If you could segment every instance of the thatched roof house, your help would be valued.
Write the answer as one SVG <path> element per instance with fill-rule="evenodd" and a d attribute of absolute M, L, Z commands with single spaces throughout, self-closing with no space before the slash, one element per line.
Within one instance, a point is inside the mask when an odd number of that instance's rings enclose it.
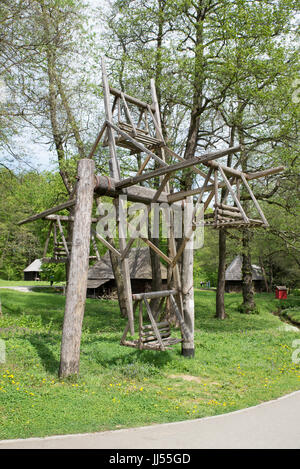
<path fill-rule="evenodd" d="M 225 275 L 225 292 L 238 292 L 242 290 L 242 256 L 238 255 L 234 259 L 231 263 L 226 270 Z M 252 278 L 253 284 L 255 291 L 260 292 L 265 289 L 264 280 L 261 267 L 254 264 L 252 264 Z"/>
<path fill-rule="evenodd" d="M 150 289 L 152 277 L 151 265 L 149 247 L 132 248 L 128 257 L 131 280 L 131 284 L 133 293 L 137 293 L 146 291 Z M 110 293 L 116 286 L 109 252 L 107 251 L 104 256 L 91 267 L 88 272 L 87 295 L 90 296 L 100 296 L 106 293 Z M 167 269 L 161 262 L 161 270 L 163 283 L 166 283 L 167 277 Z"/>
<path fill-rule="evenodd" d="M 23 270 L 24 274 L 24 280 L 27 281 L 40 280 L 40 275 L 42 271 L 42 260 L 40 259 L 35 259 L 30 265 Z"/>

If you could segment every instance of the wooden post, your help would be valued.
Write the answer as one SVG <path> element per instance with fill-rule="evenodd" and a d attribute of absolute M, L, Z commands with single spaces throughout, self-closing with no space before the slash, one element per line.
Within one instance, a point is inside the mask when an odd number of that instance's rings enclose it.
<path fill-rule="evenodd" d="M 79 373 L 80 347 L 82 324 L 86 299 L 87 280 L 89 263 L 91 220 L 93 200 L 95 163 L 90 159 L 81 159 L 78 164 L 78 182 L 75 208 L 72 247 L 70 255 L 70 262 L 63 328 L 62 337 L 59 376 L 64 377 Z"/>
<path fill-rule="evenodd" d="M 194 262 L 193 240 L 194 236 L 191 236 L 186 243 L 184 251 L 184 255 L 182 261 L 182 277 L 184 281 L 182 285 L 183 311 L 183 316 L 185 325 L 188 331 L 188 337 L 183 336 L 182 349 L 182 355 L 186 357 L 194 357 L 194 297 L 193 274 L 193 260 Z M 193 207 L 193 198 L 189 196 L 186 200 L 186 205 L 184 215 L 184 228 L 185 232 L 189 231 L 192 225 L 194 212 Z"/>

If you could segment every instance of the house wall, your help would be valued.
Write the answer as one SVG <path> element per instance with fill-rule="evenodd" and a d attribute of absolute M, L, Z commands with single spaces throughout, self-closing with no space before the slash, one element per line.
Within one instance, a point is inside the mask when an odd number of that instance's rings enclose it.
<path fill-rule="evenodd" d="M 231 293 L 235 292 L 238 293 L 242 292 L 242 281 L 227 281 L 229 280 L 225 281 L 225 292 L 227 293 Z M 260 293 L 264 291 L 265 291 L 265 285 L 263 281 L 261 280 L 254 280 L 253 283 L 254 290 L 256 293 Z"/>
<path fill-rule="evenodd" d="M 24 280 L 27 281 L 36 281 L 34 280 L 39 279 L 39 281 L 41 277 L 40 276 L 40 272 L 24 272 Z"/>

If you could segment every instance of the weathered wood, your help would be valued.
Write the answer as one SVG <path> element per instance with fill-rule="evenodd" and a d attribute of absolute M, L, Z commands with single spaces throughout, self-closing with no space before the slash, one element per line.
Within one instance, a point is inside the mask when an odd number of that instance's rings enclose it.
<path fill-rule="evenodd" d="M 64 209 L 71 207 L 75 205 L 75 199 L 72 199 L 61 204 L 46 210 L 38 214 L 33 215 L 17 223 L 19 226 L 39 219 L 46 218 L 46 216 L 56 213 Z"/>
<path fill-rule="evenodd" d="M 107 126 L 108 143 L 110 151 L 110 155 L 111 171 L 115 178 L 120 179 L 120 171 L 119 164 L 117 158 L 115 142 L 113 132 L 111 126 Z M 106 70 L 104 59 L 102 59 L 102 77 L 103 89 L 104 103 L 106 118 L 106 124 L 112 122 L 112 116 L 110 100 L 110 90 Z"/>
<path fill-rule="evenodd" d="M 156 323 L 158 328 L 163 328 L 167 326 L 169 326 L 169 322 L 167 321 L 163 321 L 159 323 Z M 146 325 L 142 327 L 142 331 L 151 331 L 152 329 L 152 325 Z"/>
<path fill-rule="evenodd" d="M 162 258 L 169 264 L 172 265 L 172 259 L 171 259 L 166 255 L 155 245 L 148 239 L 143 237 L 140 237 L 144 242 L 146 244 L 152 249 Z"/>
<path fill-rule="evenodd" d="M 123 102 L 125 110 L 126 115 L 130 123 L 132 128 L 132 133 L 133 131 L 134 135 L 137 135 L 137 132 L 133 121 L 127 104 L 126 99 L 123 92 L 121 92 L 121 98 Z"/>
<path fill-rule="evenodd" d="M 225 203 L 218 203 L 214 205 L 217 208 L 219 208 L 223 210 L 227 210 L 236 212 L 240 213 L 240 211 L 238 207 L 233 206 L 224 204 Z"/>
<path fill-rule="evenodd" d="M 112 253 L 120 258 L 122 257 L 120 252 L 115 248 L 104 238 L 100 235 L 94 230 L 92 230 L 93 234 L 103 245 L 109 249 Z"/>
<path fill-rule="evenodd" d="M 107 124 L 105 122 L 102 127 L 92 147 L 88 156 L 88 158 L 92 158 L 93 157 L 99 143 L 106 129 Z"/>
<path fill-rule="evenodd" d="M 156 336 L 160 346 L 160 348 L 163 352 L 165 349 L 164 345 L 155 321 L 152 314 L 150 306 L 147 300 L 144 295 L 144 297 L 143 300 L 146 307 L 147 312 L 152 325 L 153 330 Z"/>
<path fill-rule="evenodd" d="M 194 215 L 193 198 L 189 197 L 186 201 L 186 209 L 184 213 L 184 232 L 187 233 L 187 241 L 184 248 L 184 254 L 182 260 L 182 281 L 183 316 L 184 327 L 182 324 L 181 326 L 182 330 L 184 331 L 182 345 L 182 355 L 186 357 L 194 357 L 195 350 L 194 349 L 194 291 L 193 276 L 194 254 L 194 238 L 191 234 L 191 228 L 193 224 Z M 187 336 L 185 336 L 185 332 L 188 332 Z"/>
<path fill-rule="evenodd" d="M 90 233 L 93 198 L 95 162 L 90 159 L 83 159 L 78 161 L 78 183 L 76 197 L 73 234 L 68 281 L 62 337 L 59 376 L 64 377 L 79 373 L 80 345 L 86 295 L 90 245 Z"/>
<path fill-rule="evenodd" d="M 64 234 L 62 226 L 60 221 L 60 217 L 58 217 L 57 220 L 57 222 L 61 236 L 63 244 L 67 257 L 69 257 L 69 251 L 68 247 Z"/>
<path fill-rule="evenodd" d="M 47 254 L 49 242 L 50 241 L 50 237 L 52 230 L 53 226 L 53 222 L 51 222 L 49 228 L 47 235 L 47 236 L 43 252 L 43 256 L 41 257 L 45 258 Z"/>
<path fill-rule="evenodd" d="M 152 299 L 156 298 L 165 297 L 172 295 L 176 295 L 177 294 L 177 290 L 173 289 L 174 290 L 164 290 L 156 292 L 152 292 L 138 293 L 132 295 L 133 300 L 141 300 L 145 298 L 148 299 Z"/>
<path fill-rule="evenodd" d="M 162 148 L 167 152 L 165 153 L 167 153 L 171 156 L 175 158 L 180 161 L 186 161 L 185 159 L 172 150 L 166 146 Z M 193 171 L 205 178 L 206 177 L 206 173 L 200 169 L 196 166 L 192 167 Z M 213 183 L 213 180 L 209 181 L 212 183 Z"/>
<path fill-rule="evenodd" d="M 116 198 L 120 195 L 125 195 L 129 201 L 134 202 L 140 202 L 149 205 L 153 202 L 157 190 L 147 187 L 137 186 L 137 185 L 125 188 L 120 190 L 116 186 L 118 182 L 116 179 L 103 176 L 97 175 L 95 179 L 95 192 L 98 196 L 105 195 Z M 160 192 L 159 197 L 156 201 L 160 203 L 168 203 L 167 194 L 166 192 Z"/>
<path fill-rule="evenodd" d="M 284 166 L 283 166 L 271 168 L 268 169 L 251 173 L 245 173 L 244 175 L 247 180 L 257 179 L 275 174 L 277 174 L 285 170 L 286 169 Z"/>
<path fill-rule="evenodd" d="M 162 166 L 168 166 L 165 162 L 154 153 L 149 150 L 149 149 L 132 137 L 127 133 L 111 122 L 107 121 L 108 126 L 124 137 L 125 139 L 129 141 L 136 147 L 140 150 L 148 154 L 154 159 Z"/>
<path fill-rule="evenodd" d="M 183 338 L 188 342 L 193 340 L 193 337 L 190 336 L 190 333 L 186 326 L 183 318 L 179 310 L 175 299 L 172 293 L 170 296 L 170 301 L 175 314 L 179 323 L 180 328 L 182 333 Z"/>
<path fill-rule="evenodd" d="M 241 213 L 233 211 L 225 210 L 223 210 L 218 208 L 216 209 L 218 216 L 227 216 L 233 218 L 243 218 Z"/>
<path fill-rule="evenodd" d="M 265 217 L 263 212 L 260 207 L 249 185 L 244 175 L 242 175 L 242 180 L 248 191 L 255 206 L 260 215 L 262 220 L 266 226 L 270 226 L 269 225 Z"/>
<path fill-rule="evenodd" d="M 219 169 L 223 178 L 224 181 L 230 193 L 233 198 L 235 203 L 239 209 L 242 215 L 245 222 L 245 223 L 249 223 L 248 217 L 247 216 L 244 211 L 231 186 L 221 166 Z"/>
<path fill-rule="evenodd" d="M 181 170 L 186 169 L 198 164 L 238 152 L 240 150 L 240 146 L 235 146 L 237 147 L 232 147 L 222 150 L 214 152 L 210 152 L 205 153 L 201 156 L 192 158 L 181 162 L 176 164 L 168 165 L 164 167 L 153 170 L 146 174 L 142 174 L 138 176 L 132 177 L 127 178 L 121 181 L 116 184 L 116 188 L 123 188 L 131 186 L 152 178 L 155 177 L 164 175 L 168 173 L 172 173 Z"/>
<path fill-rule="evenodd" d="M 140 100 L 125 93 L 124 92 L 124 96 L 126 100 L 126 101 L 137 106 L 141 108 L 148 109 L 148 104 Z M 109 89 L 111 94 L 112 94 L 121 98 L 121 94 L 122 92 L 115 88 L 111 87 Z M 155 111 L 155 108 L 152 106 L 150 106 L 153 111 Z"/>

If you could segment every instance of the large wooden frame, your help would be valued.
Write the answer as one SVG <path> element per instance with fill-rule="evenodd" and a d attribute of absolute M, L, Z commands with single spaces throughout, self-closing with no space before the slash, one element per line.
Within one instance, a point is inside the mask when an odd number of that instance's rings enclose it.
<path fill-rule="evenodd" d="M 189 160 L 184 159 L 167 146 L 163 134 L 154 80 L 150 82 L 152 100 L 149 104 L 109 86 L 104 59 L 102 61 L 102 73 L 105 115 L 105 121 L 91 149 L 88 158 L 79 161 L 77 187 L 70 200 L 19 222 L 19 225 L 41 219 L 50 220 L 50 225 L 43 256 L 46 258 L 51 230 L 57 245 L 57 233 L 61 235 L 61 247 L 54 252 L 54 261 L 60 262 L 59 252 L 64 251 L 64 261 L 70 262 L 64 327 L 72 327 L 72 315 L 77 314 L 77 332 L 72 336 L 67 330 L 63 341 L 61 360 L 61 375 L 77 373 L 79 365 L 78 337 L 84 310 L 83 291 L 86 286 L 90 242 L 96 254 L 93 258 L 100 259 L 96 239 L 109 250 L 117 286 L 120 308 L 125 308 L 128 319 L 120 344 L 142 349 L 165 350 L 176 343 L 182 342 L 182 350 L 188 350 L 187 355 L 192 356 L 194 352 L 194 314 L 192 269 L 193 265 L 192 243 L 197 209 L 202 202 L 206 212 L 214 198 L 214 213 L 204 213 L 204 224 L 216 228 L 231 228 L 269 226 L 267 221 L 247 181 L 281 172 L 283 167 L 269 169 L 251 174 L 227 167 L 216 161 L 221 157 L 239 152 L 240 146 L 231 147 L 197 156 Z M 125 195 L 130 202 L 141 202 L 147 205 L 147 212 L 139 224 L 139 229 L 146 223 L 153 203 L 176 204 L 180 207 L 197 196 L 196 203 L 188 215 L 187 226 L 178 249 L 175 240 L 174 225 L 171 221 L 168 250 L 167 254 L 145 237 L 139 236 L 143 242 L 169 265 L 168 290 L 132 294 L 128 258 L 135 237 L 127 238 L 122 221 L 123 199 Z M 99 204 L 101 195 L 112 197 L 117 210 L 118 241 L 101 236 L 91 224 L 99 222 L 99 217 L 91 218 L 93 201 Z M 204 181 L 199 187 L 170 194 L 169 180 L 179 172 L 190 167 Z M 144 154 L 144 160 L 134 175 L 123 179 L 120 168 L 122 164 L 117 151 L 118 147 L 126 148 L 133 154 Z M 110 176 L 96 175 L 93 157 L 101 141 L 109 150 Z M 171 338 L 165 321 L 158 322 L 165 300 L 176 316 L 182 335 L 180 340 Z M 250 196 L 259 215 L 258 219 L 250 218 L 245 212 L 240 199 L 240 188 L 242 184 Z M 66 242 L 61 222 L 73 223 L 73 237 L 71 245 Z M 137 340 L 127 338 L 128 333 L 135 334 L 134 315 L 138 308 L 139 336 Z M 224 187 L 232 203 L 220 203 L 219 190 Z M 179 264 L 182 259 L 183 274 L 190 278 L 182 286 Z M 68 216 L 59 212 L 72 207 L 76 216 Z M 154 189 L 141 184 L 150 183 L 154 180 L 159 182 L 158 188 Z M 143 305 L 150 320 L 149 326 L 144 324 Z M 152 310 L 151 304 L 152 300 L 159 300 L 158 310 Z M 208 172 L 199 167 L 199 163 L 208 166 Z M 156 166 L 149 169 L 151 162 Z M 80 261 L 83 265 L 78 269 Z M 170 158 L 177 162 L 170 162 Z"/>

